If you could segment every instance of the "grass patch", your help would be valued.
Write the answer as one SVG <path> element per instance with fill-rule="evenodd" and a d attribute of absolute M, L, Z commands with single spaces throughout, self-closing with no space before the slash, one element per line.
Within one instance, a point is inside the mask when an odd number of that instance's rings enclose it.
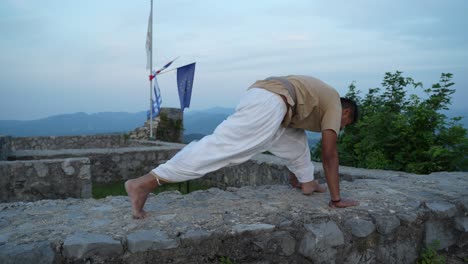
<path fill-rule="evenodd" d="M 98 184 L 93 183 L 92 190 L 92 195 L 94 199 L 99 199 L 104 198 L 108 196 L 117 196 L 122 195 L 126 196 L 127 194 L 124 186 L 124 182 L 114 182 L 116 183 Z M 153 193 L 156 194 L 166 191 L 178 191 L 184 194 L 199 190 L 205 190 L 211 188 L 211 186 L 204 185 L 200 183 L 196 182 L 192 182 L 188 182 L 165 184 L 156 189 Z"/>

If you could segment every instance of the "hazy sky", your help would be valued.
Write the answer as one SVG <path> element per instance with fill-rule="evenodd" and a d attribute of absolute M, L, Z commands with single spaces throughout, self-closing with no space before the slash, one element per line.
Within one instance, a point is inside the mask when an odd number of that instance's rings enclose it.
<path fill-rule="evenodd" d="M 341 94 L 345 94 L 350 83 L 356 81 L 357 88 L 365 92 L 370 88 L 380 86 L 385 72 L 399 70 L 428 87 L 439 80 L 441 72 L 453 72 L 456 90 L 452 108 L 468 113 L 468 19 L 466 15 L 468 0 L 411 0 L 369 1 L 257 0 L 222 1 L 218 0 L 154 0 L 154 64 L 156 69 L 179 55 L 173 66 L 181 66 L 193 62 L 197 63 L 191 109 L 203 109 L 216 106 L 234 107 L 247 87 L 256 80 L 274 75 L 303 74 L 315 76 L 335 87 Z M 146 110 L 149 105 L 149 84 L 147 78 L 145 45 L 150 0 L 82 0 L 78 1 L 58 0 L 0 0 L 0 119 L 34 119 L 62 113 L 118 111 L 134 112 Z M 159 76 L 164 107 L 179 107 L 175 71 Z"/>

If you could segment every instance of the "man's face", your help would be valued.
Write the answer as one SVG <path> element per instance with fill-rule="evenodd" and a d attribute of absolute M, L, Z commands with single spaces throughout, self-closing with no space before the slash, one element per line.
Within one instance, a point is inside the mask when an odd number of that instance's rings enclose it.
<path fill-rule="evenodd" d="M 347 125 L 351 124 L 353 120 L 352 121 L 351 114 L 351 110 L 348 108 L 346 108 L 342 110 L 341 121 L 340 130 L 343 130 Z"/>

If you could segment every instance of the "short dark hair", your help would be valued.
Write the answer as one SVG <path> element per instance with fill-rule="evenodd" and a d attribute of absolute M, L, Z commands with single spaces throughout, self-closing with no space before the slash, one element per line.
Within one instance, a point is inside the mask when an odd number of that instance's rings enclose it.
<path fill-rule="evenodd" d="M 352 110 L 352 120 L 353 120 L 352 124 L 356 123 L 358 119 L 358 107 L 356 103 L 352 99 L 341 97 L 340 99 L 342 107 L 342 109 L 344 109 L 348 108 Z"/>

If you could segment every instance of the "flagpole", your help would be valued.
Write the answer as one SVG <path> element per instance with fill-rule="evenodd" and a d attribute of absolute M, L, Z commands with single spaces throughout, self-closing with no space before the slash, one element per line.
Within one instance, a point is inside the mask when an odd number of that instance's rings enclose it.
<path fill-rule="evenodd" d="M 153 23 L 153 0 L 151 0 L 150 19 L 151 34 L 150 49 L 150 75 L 152 75 L 153 68 L 152 67 L 152 63 L 153 39 L 153 29 L 152 31 Z M 150 140 L 154 139 L 153 138 L 153 112 L 152 93 L 152 78 L 150 78 L 150 88 L 149 86 L 150 94 Z"/>

